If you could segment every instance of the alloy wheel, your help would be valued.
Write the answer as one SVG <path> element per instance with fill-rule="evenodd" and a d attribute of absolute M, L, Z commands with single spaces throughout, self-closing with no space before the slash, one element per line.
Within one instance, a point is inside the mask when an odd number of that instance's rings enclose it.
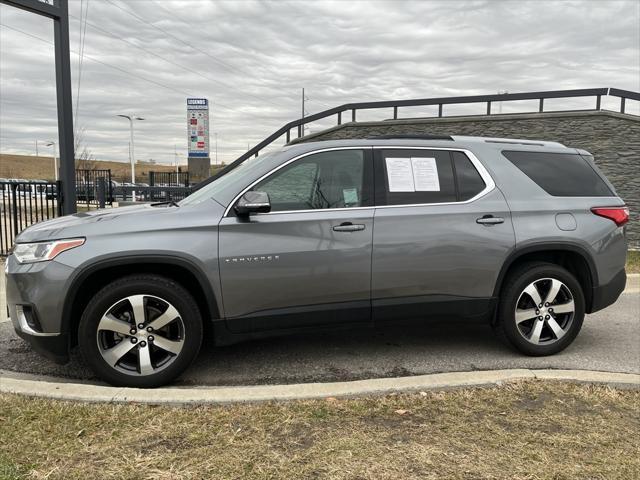
<path fill-rule="evenodd" d="M 566 335 L 572 325 L 575 314 L 575 305 L 573 296 L 568 286 L 556 278 L 541 278 L 530 283 L 521 293 L 515 306 L 515 321 L 518 332 L 529 342 L 536 345 L 547 345 L 557 342 Z"/>
<path fill-rule="evenodd" d="M 111 306 L 100 319 L 97 329 L 97 342 L 100 353 L 105 362 L 118 371 L 130 375 L 147 376 L 163 370 L 173 363 L 183 349 L 185 328 L 181 315 L 173 305 L 164 299 L 151 295 L 131 295 L 120 300 Z"/>

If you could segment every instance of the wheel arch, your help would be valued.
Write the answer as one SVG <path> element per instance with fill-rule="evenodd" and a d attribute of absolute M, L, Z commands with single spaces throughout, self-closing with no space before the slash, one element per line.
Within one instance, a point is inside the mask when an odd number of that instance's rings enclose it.
<path fill-rule="evenodd" d="M 101 259 L 82 267 L 78 273 L 72 280 L 68 288 L 62 312 L 62 331 L 70 333 L 71 344 L 75 344 L 77 330 L 80 318 L 92 295 L 105 285 L 110 282 L 125 275 L 136 273 L 151 273 L 161 275 L 174 280 L 183 285 L 194 297 L 200 309 L 206 324 L 211 320 L 220 318 L 220 312 L 213 289 L 203 270 L 193 262 L 180 256 L 160 255 L 125 255 L 113 258 Z"/>
<path fill-rule="evenodd" d="M 590 253 L 582 246 L 570 243 L 556 242 L 542 242 L 516 249 L 508 256 L 502 267 L 498 276 L 494 290 L 494 296 L 499 298 L 505 280 L 509 272 L 524 262 L 533 261 L 545 261 L 559 265 L 570 271 L 579 281 L 584 293 L 587 313 L 591 313 L 593 305 L 593 289 L 598 283 L 598 278 L 596 264 Z"/>

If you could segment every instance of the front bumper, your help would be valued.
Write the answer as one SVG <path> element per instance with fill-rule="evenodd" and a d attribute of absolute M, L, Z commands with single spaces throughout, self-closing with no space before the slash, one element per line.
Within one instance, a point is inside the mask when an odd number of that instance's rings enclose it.
<path fill-rule="evenodd" d="M 35 336 L 24 332 L 17 328 L 15 328 L 16 334 L 28 342 L 35 351 L 58 364 L 65 364 L 69 362 L 69 335 L 62 333 L 52 336 Z"/>
<path fill-rule="evenodd" d="M 58 363 L 66 363 L 69 358 L 69 334 L 63 330 L 62 313 L 67 284 L 73 269 L 65 265 L 55 261 L 26 264 L 19 264 L 11 254 L 7 259 L 5 272 L 6 278 L 6 296 L 8 313 L 16 333 L 30 344 L 38 352 Z"/>
<path fill-rule="evenodd" d="M 626 283 L 626 272 L 624 268 L 617 274 L 616 274 L 610 282 L 604 285 L 593 287 L 591 307 L 587 313 L 592 313 L 601 310 L 614 303 L 625 289 Z"/>

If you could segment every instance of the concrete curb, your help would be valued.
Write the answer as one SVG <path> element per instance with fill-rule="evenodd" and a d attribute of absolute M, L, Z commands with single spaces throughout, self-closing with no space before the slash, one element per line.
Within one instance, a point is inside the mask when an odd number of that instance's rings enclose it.
<path fill-rule="evenodd" d="M 20 374 L 0 371 L 0 392 L 55 399 L 88 402 L 123 403 L 135 403 L 161 405 L 220 404 L 231 403 L 298 400 L 332 397 L 348 397 L 428 390 L 501 385 L 502 383 L 525 379 L 538 379 L 560 381 L 599 383 L 622 387 L 640 388 L 640 374 L 616 373 L 580 370 L 545 370 L 511 369 L 504 370 L 444 373 L 417 376 L 330 383 L 225 387 L 166 388 L 150 389 L 122 388 L 96 385 L 35 380 L 21 378 Z"/>
<path fill-rule="evenodd" d="M 640 293 L 640 274 L 627 274 L 627 282 L 623 293 Z"/>

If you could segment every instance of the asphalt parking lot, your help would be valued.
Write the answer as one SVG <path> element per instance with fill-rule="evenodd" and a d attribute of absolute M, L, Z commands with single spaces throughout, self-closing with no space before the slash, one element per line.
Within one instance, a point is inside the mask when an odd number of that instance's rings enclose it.
<path fill-rule="evenodd" d="M 439 321 L 423 324 L 404 325 L 383 330 L 340 332 L 267 339 L 219 348 L 204 347 L 195 363 L 177 382 L 181 385 L 243 385 L 337 381 L 446 372 L 517 368 L 582 369 L 640 374 L 640 295 L 637 276 L 630 290 L 622 295 L 616 304 L 602 311 L 588 316 L 579 337 L 567 350 L 555 356 L 534 358 L 522 356 L 500 343 L 487 325 Z M 59 366 L 39 356 L 22 340 L 16 336 L 9 322 L 0 321 L 0 369 L 92 381 L 93 377 L 76 353 L 69 365 Z M 2 316 L 5 302 L 2 297 Z M 2 295 L 5 288 L 0 284 Z"/>

